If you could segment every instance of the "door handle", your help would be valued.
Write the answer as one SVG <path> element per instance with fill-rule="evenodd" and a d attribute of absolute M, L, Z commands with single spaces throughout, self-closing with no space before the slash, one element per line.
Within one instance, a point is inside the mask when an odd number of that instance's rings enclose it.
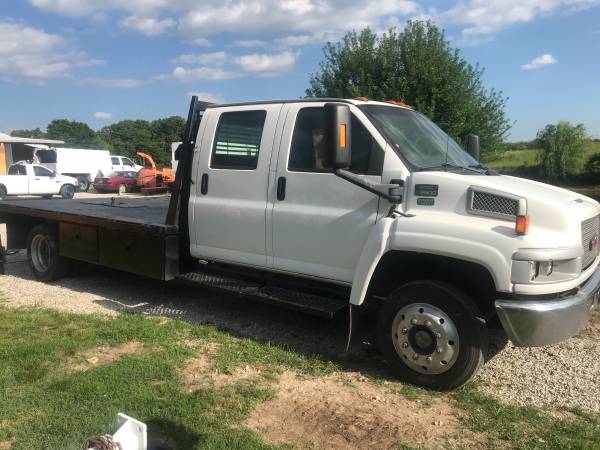
<path fill-rule="evenodd" d="M 277 200 L 282 201 L 285 199 L 286 193 L 286 178 L 284 177 L 279 177 L 277 185 Z"/>
<path fill-rule="evenodd" d="M 201 193 L 202 195 L 206 195 L 208 190 L 208 174 L 204 173 L 201 178 Z"/>

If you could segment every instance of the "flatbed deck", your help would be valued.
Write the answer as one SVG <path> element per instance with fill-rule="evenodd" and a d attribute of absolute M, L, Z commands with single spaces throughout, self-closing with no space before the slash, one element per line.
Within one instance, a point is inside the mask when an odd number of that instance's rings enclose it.
<path fill-rule="evenodd" d="M 8 199 L 0 203 L 0 219 L 16 215 L 24 215 L 44 219 L 68 222 L 87 225 L 102 226 L 128 231 L 134 230 L 161 235 L 177 234 L 178 230 L 177 226 L 165 224 L 169 200 L 169 196 L 145 197 L 117 197 L 85 198 L 67 200 L 63 199 L 46 199 L 30 198 Z"/>

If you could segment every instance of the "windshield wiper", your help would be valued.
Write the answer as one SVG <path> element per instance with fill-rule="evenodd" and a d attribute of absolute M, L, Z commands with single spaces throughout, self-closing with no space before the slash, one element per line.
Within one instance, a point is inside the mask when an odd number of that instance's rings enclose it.
<path fill-rule="evenodd" d="M 483 170 L 487 170 L 482 168 L 471 166 L 464 166 L 456 165 L 448 163 L 444 163 L 439 165 L 434 166 L 420 167 L 417 171 L 425 171 L 442 170 L 446 171 L 453 170 L 465 170 L 474 172 L 479 173 Z"/>

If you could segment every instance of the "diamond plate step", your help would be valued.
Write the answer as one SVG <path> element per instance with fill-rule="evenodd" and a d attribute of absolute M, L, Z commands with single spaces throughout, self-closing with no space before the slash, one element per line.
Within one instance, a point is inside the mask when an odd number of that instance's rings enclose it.
<path fill-rule="evenodd" d="M 177 276 L 176 279 L 187 284 L 225 291 L 264 302 L 275 304 L 323 317 L 332 318 L 339 312 L 346 309 L 349 301 L 273 286 L 265 285 L 229 277 L 221 274 L 198 272 L 189 272 Z"/>

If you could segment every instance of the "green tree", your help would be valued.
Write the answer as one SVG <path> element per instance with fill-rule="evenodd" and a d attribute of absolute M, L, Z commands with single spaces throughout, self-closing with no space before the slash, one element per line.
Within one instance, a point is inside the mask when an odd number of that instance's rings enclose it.
<path fill-rule="evenodd" d="M 109 148 L 116 154 L 134 157 L 138 151 L 150 154 L 158 165 L 169 165 L 171 157 L 170 152 L 170 142 L 181 141 L 185 125 L 185 120 L 177 115 L 167 118 L 155 120 L 150 122 L 145 120 L 124 120 L 104 127 L 98 132 L 98 136 L 107 143 Z"/>
<path fill-rule="evenodd" d="M 19 129 L 11 131 L 10 135 L 14 137 L 34 138 L 38 139 L 47 138 L 46 133 L 39 128 L 33 129 Z"/>
<path fill-rule="evenodd" d="M 103 142 L 97 137 L 96 132 L 85 123 L 76 121 L 72 121 L 64 119 L 56 119 L 48 123 L 46 135 L 49 139 L 63 140 L 65 142 L 65 146 L 70 147 L 90 148 L 91 149 L 103 147 Z"/>
<path fill-rule="evenodd" d="M 504 110 L 507 99 L 498 91 L 485 89 L 482 81 L 483 69 L 472 65 L 462 58 L 458 49 L 452 49 L 443 32 L 432 21 L 409 21 L 405 29 L 398 33 L 394 28 L 379 36 L 368 28 L 358 32 L 348 32 L 338 44 L 327 43 L 324 49 L 325 60 L 321 62 L 319 71 L 311 76 L 306 95 L 312 97 L 348 97 L 365 96 L 370 99 L 384 101 L 390 99 L 401 99 L 429 117 L 461 144 L 465 144 L 468 133 L 479 134 L 483 153 L 500 152 L 503 148 L 503 140 L 511 126 Z"/>
<path fill-rule="evenodd" d="M 539 161 L 543 175 L 550 179 L 566 179 L 568 175 L 573 174 L 577 169 L 587 138 L 587 134 L 585 126 L 581 124 L 574 126 L 569 121 L 562 121 L 555 125 L 551 123 L 537 132 L 537 141 L 542 150 L 539 157 Z"/>

